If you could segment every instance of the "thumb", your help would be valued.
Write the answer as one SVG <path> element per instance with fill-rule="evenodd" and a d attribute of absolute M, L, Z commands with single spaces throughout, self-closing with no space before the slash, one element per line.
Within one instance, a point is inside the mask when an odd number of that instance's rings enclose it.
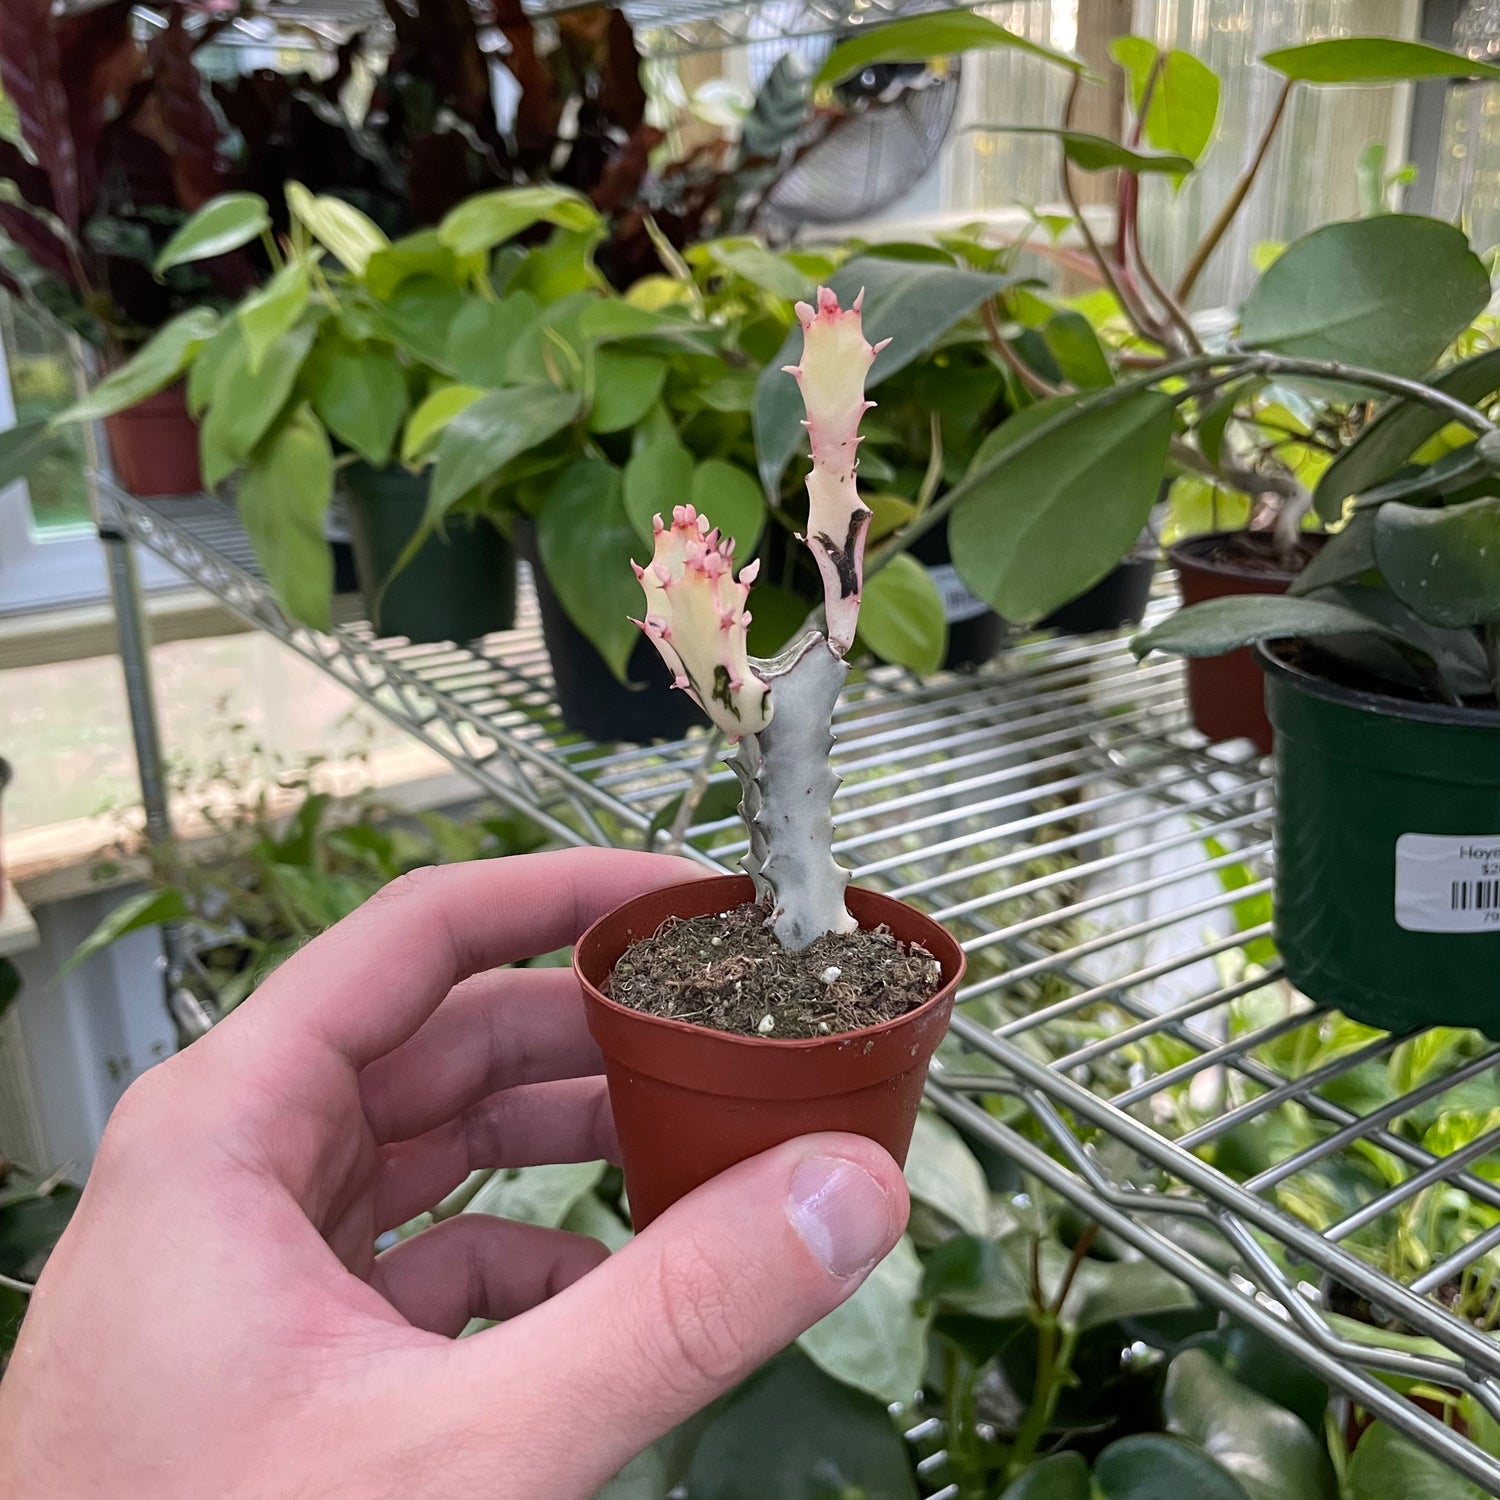
<path fill-rule="evenodd" d="M 493 1377 L 518 1385 L 529 1421 L 543 1431 L 578 1433 L 577 1413 L 590 1413 L 588 1446 L 579 1443 L 562 1460 L 580 1495 L 590 1494 L 637 1452 L 731 1387 L 851 1295 L 895 1243 L 907 1222 L 908 1198 L 899 1167 L 879 1145 L 859 1136 L 823 1133 L 789 1142 L 726 1171 L 675 1205 L 605 1263 L 547 1302 L 487 1335 L 467 1341 L 474 1356 L 504 1361 Z M 554 1452 L 547 1476 L 552 1495 L 569 1494 Z"/>

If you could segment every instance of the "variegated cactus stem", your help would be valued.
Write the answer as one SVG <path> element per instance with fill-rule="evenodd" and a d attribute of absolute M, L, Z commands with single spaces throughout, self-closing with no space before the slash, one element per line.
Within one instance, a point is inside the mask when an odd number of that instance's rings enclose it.
<path fill-rule="evenodd" d="M 654 555 L 648 566 L 633 565 L 646 597 L 644 617 L 635 622 L 650 638 L 673 675 L 674 685 L 688 693 L 731 740 L 759 732 L 769 722 L 772 712 L 768 686 L 756 673 L 748 656 L 747 633 L 751 618 L 746 606 L 750 585 L 758 574 L 758 560 L 745 567 L 737 580 L 733 571 L 733 540 L 722 537 L 691 504 L 675 507 L 670 527 L 657 515 L 654 519 Z"/>
<path fill-rule="evenodd" d="M 819 288 L 816 307 L 799 301 L 795 308 L 803 333 L 803 351 L 799 364 L 785 368 L 797 381 L 803 398 L 813 463 L 808 479 L 809 516 L 806 540 L 822 575 L 829 646 L 840 656 L 846 654 L 853 642 L 862 597 L 864 548 L 872 512 L 859 498 L 856 482 L 860 419 L 875 404 L 865 398 L 865 377 L 874 359 L 890 340 L 872 346 L 864 336 L 862 320 L 863 290 L 848 309 L 841 309 L 836 295 L 829 288 Z"/>
<path fill-rule="evenodd" d="M 796 951 L 829 931 L 852 931 L 856 925 L 843 903 L 848 876 L 832 857 L 832 799 L 839 783 L 829 763 L 832 715 L 848 666 L 819 633 L 809 632 L 776 659 L 750 658 L 746 644 L 750 616 L 745 603 L 755 564 L 733 576 L 733 541 L 722 538 L 691 505 L 675 508 L 670 528 L 657 517 L 653 561 L 636 570 L 648 603 L 640 625 L 661 654 L 679 688 L 688 691 L 736 747 L 730 763 L 740 781 L 750 850 L 744 862 L 759 898 L 771 908 L 767 920 L 785 948 Z"/>

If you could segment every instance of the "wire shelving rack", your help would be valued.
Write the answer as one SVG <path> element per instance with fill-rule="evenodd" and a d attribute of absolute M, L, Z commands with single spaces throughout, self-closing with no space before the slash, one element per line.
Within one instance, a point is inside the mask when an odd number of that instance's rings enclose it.
<path fill-rule="evenodd" d="M 1280 976 L 1269 943 L 1271 777 L 1263 762 L 1204 745 L 1188 726 L 1176 664 L 1136 665 L 1118 639 L 1022 641 L 983 671 L 919 680 L 890 667 L 854 674 L 837 719 L 838 853 L 859 879 L 928 908 L 964 941 L 971 967 L 956 1022 L 928 1083 L 933 1105 L 972 1137 L 987 1142 L 1135 1249 L 1175 1272 L 1204 1298 L 1288 1349 L 1331 1384 L 1487 1489 L 1500 1495 L 1500 1460 L 1394 1387 L 1421 1381 L 1464 1393 L 1481 1422 L 1500 1422 L 1500 1345 L 1445 1305 L 1453 1281 L 1500 1247 L 1500 1129 L 1488 1129 L 1442 1156 L 1413 1127 L 1500 1065 L 1500 1047 L 1462 1034 L 1391 1035 L 1360 1028 L 1296 995 Z M 360 621 L 318 635 L 286 619 L 261 577 L 232 509 L 211 498 L 141 501 L 100 481 L 101 533 L 119 551 L 143 544 L 463 770 L 481 790 L 572 843 L 680 843 L 707 867 L 733 866 L 744 847 L 736 818 L 693 815 L 705 793 L 731 778 L 703 734 L 645 747 L 597 745 L 566 732 L 555 714 L 545 649 L 529 605 L 517 629 L 461 647 L 380 640 Z M 1495 1212 L 1493 1223 L 1439 1262 L 1397 1276 L 1354 1251 L 1362 1230 L 1446 1187 Z M 1326 1305 L 1334 1286 L 1397 1319 L 1413 1334 L 1398 1349 L 1371 1344 Z M 1339 1166 L 1374 1160 L 1385 1168 L 1356 1199 L 1330 1203 L 1320 1187 Z M 1296 1148 L 1231 1175 L 1224 1164 L 1292 1120 Z M 122 631 L 136 714 L 150 716 L 149 679 Z"/>

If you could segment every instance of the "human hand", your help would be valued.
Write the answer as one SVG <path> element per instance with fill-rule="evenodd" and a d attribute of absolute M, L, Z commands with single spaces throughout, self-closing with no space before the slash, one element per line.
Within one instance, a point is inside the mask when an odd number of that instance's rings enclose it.
<path fill-rule="evenodd" d="M 496 968 L 563 945 L 628 896 L 701 873 L 687 863 L 637 852 L 579 850 L 419 871 L 395 883 L 291 960 L 211 1033 L 134 1083 L 111 1118 L 79 1210 L 46 1266 L 0 1392 L 0 1492 L 26 1500 L 241 1500 L 245 1497 L 379 1500 L 470 1493 L 492 1500 L 584 1500 L 636 1452 L 726 1389 L 846 1298 L 897 1239 L 906 1217 L 905 1187 L 891 1158 L 863 1138 L 826 1134 L 789 1143 L 727 1172 L 680 1202 L 613 1257 L 583 1236 L 460 1214 L 376 1256 L 376 1236 L 438 1202 L 474 1168 L 597 1159 L 615 1150 L 607 1094 L 571 972 Z M 508 1320 L 465 1341 L 452 1338 L 474 1316 Z"/>

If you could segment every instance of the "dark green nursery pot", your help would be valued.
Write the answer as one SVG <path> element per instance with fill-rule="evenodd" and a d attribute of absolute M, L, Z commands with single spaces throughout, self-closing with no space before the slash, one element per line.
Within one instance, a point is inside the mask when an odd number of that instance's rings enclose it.
<path fill-rule="evenodd" d="M 1286 647 L 1260 647 L 1256 651 L 1267 678 L 1267 703 L 1276 741 L 1276 939 L 1288 977 L 1303 993 L 1364 1023 L 1397 1031 L 1432 1025 L 1472 1027 L 1500 1039 L 1500 711 L 1411 702 L 1343 686 L 1296 665 Z"/>
<path fill-rule="evenodd" d="M 348 467 L 343 476 L 350 499 L 351 530 L 359 576 L 370 620 L 381 636 L 403 636 L 415 642 L 465 642 L 515 625 L 516 560 L 504 537 L 485 517 L 450 514 L 440 535 L 431 536 L 393 579 L 391 573 L 419 525 L 427 503 L 430 470 L 416 475 L 397 465 L 377 470 L 359 462 Z"/>

